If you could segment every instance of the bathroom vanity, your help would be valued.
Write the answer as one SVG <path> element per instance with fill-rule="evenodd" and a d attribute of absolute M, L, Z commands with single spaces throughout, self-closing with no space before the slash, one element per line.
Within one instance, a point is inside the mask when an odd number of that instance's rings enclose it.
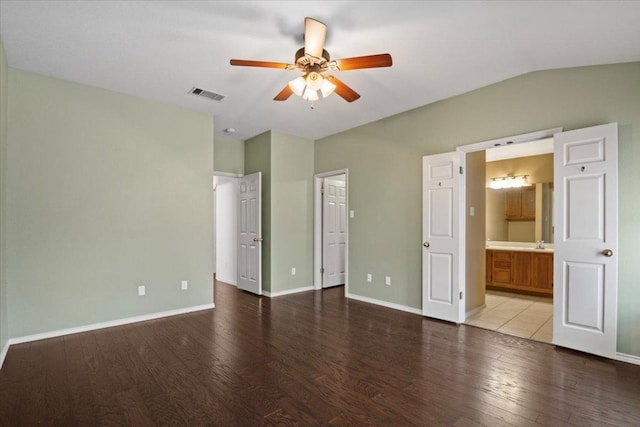
<path fill-rule="evenodd" d="M 549 245 L 526 243 L 504 242 L 489 242 L 486 249 L 486 289 L 517 291 L 534 295 L 545 296 L 553 296 L 553 248 Z"/>

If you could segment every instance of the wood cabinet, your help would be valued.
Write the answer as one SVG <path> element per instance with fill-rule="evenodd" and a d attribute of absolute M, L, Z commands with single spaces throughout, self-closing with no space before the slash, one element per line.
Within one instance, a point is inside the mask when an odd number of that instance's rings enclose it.
<path fill-rule="evenodd" d="M 515 251 L 511 253 L 512 259 L 513 278 L 512 282 L 513 286 L 529 288 L 531 287 L 531 263 L 532 253 L 528 252 L 519 252 Z"/>
<path fill-rule="evenodd" d="M 535 197 L 536 199 L 535 187 L 526 187 L 517 189 L 507 190 L 505 194 L 505 218 L 508 220 L 535 220 Z"/>
<path fill-rule="evenodd" d="M 511 252 L 505 251 L 493 251 L 492 276 L 492 283 L 499 285 L 510 285 L 513 281 L 513 272 Z"/>
<path fill-rule="evenodd" d="M 538 295 L 553 295 L 553 254 L 536 252 L 499 250 L 486 250 L 486 284 L 488 289 L 513 290 Z"/>
<path fill-rule="evenodd" d="M 553 254 L 545 253 L 534 253 L 532 260 L 531 274 L 532 276 L 532 287 L 539 289 L 545 289 L 552 292 L 553 288 Z"/>

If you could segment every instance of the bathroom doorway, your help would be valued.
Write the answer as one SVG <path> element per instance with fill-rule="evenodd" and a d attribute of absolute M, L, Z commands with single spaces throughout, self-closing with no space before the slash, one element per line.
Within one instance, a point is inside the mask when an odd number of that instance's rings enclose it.
<path fill-rule="evenodd" d="M 514 145 L 509 144 L 485 150 L 485 268 L 485 303 L 468 314 L 464 323 L 516 336 L 551 343 L 553 336 L 553 240 L 552 206 L 553 176 L 553 138 L 548 138 Z"/>

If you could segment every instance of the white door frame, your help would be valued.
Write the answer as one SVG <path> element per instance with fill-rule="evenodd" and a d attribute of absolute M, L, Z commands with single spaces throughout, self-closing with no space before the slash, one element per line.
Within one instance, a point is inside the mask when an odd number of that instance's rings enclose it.
<path fill-rule="evenodd" d="M 459 146 L 455 149 L 459 154 L 459 160 L 462 170 L 466 172 L 466 154 L 497 147 L 534 141 L 548 138 L 552 138 L 555 133 L 563 132 L 563 128 L 559 127 L 518 135 Z M 459 250 L 459 289 L 464 290 L 463 297 L 459 304 L 465 305 L 467 292 L 466 285 L 466 239 L 464 239 L 466 227 L 466 183 L 465 174 L 458 175 L 460 180 L 459 185 L 459 218 L 458 222 L 459 226 L 460 245 Z M 464 309 L 465 315 L 464 322 L 466 319 L 466 312 Z"/>
<path fill-rule="evenodd" d="M 340 169 L 336 170 L 320 173 L 314 175 L 314 267 L 314 290 L 318 290 L 322 289 L 322 276 L 320 270 L 322 266 L 322 195 L 321 190 L 323 179 L 329 177 L 339 175 L 345 175 L 346 202 L 347 220 L 345 226 L 345 281 L 344 290 L 345 296 L 348 295 L 349 277 L 349 204 L 349 169 Z"/>

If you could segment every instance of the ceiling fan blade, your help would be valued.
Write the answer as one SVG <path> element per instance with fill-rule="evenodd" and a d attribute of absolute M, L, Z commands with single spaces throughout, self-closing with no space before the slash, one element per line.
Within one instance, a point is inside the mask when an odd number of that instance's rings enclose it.
<path fill-rule="evenodd" d="M 392 65 L 392 58 L 389 53 L 381 54 L 340 59 L 331 62 L 335 63 L 335 67 L 332 68 L 339 71 L 343 71 L 359 69 L 383 67 L 388 67 Z"/>
<path fill-rule="evenodd" d="M 274 62 L 260 61 L 246 60 L 234 59 L 230 59 L 230 65 L 235 66 L 263 67 L 266 68 L 291 69 L 291 65 L 286 63 Z"/>
<path fill-rule="evenodd" d="M 327 29 L 326 25 L 324 23 L 308 17 L 305 20 L 305 32 L 304 37 L 305 43 L 304 50 L 305 54 L 318 58 L 322 58 Z"/>
<path fill-rule="evenodd" d="M 286 85 L 282 90 L 282 91 L 278 93 L 274 99 L 276 101 L 284 101 L 288 99 L 293 93 L 293 92 L 289 85 Z"/>
<path fill-rule="evenodd" d="M 335 85 L 336 85 L 335 92 L 337 94 L 343 98 L 348 102 L 352 102 L 360 98 L 360 95 L 340 80 L 333 76 L 325 76 L 325 78 Z"/>

